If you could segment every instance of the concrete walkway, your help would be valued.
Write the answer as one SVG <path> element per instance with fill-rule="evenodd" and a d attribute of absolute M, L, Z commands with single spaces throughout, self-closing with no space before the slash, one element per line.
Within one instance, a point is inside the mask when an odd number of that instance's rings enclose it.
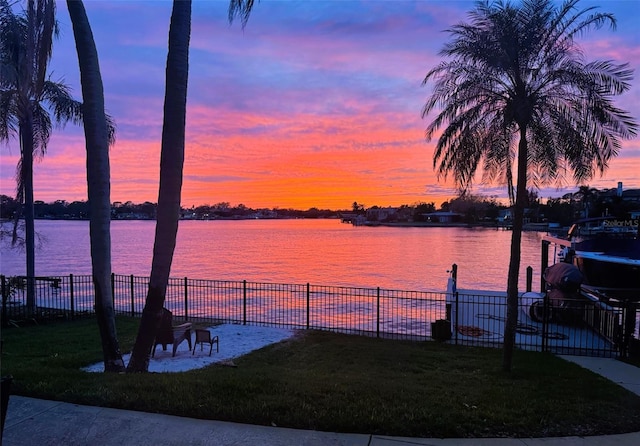
<path fill-rule="evenodd" d="M 633 366 L 612 358 L 603 358 L 583 356 L 566 356 L 562 355 L 561 358 L 573 362 L 598 374 L 599 374 L 634 393 L 640 396 L 640 368 Z"/>
<path fill-rule="evenodd" d="M 640 432 L 607 436 L 587 437 L 496 439 L 428 439 L 392 437 L 363 434 L 344 434 L 250 425 L 226 422 L 194 419 L 166 415 L 81 405 L 15 396 L 11 396 L 4 429 L 3 446 L 58 445 L 116 446 L 141 445 L 203 445 L 236 446 L 242 445 L 285 446 L 295 445 L 314 446 L 405 446 L 413 445 L 448 446 L 458 445 L 537 446 L 571 446 L 575 445 L 594 446 L 640 446 Z M 640 395 L 640 369 L 613 359 L 578 357 L 563 357 L 604 376 Z"/>

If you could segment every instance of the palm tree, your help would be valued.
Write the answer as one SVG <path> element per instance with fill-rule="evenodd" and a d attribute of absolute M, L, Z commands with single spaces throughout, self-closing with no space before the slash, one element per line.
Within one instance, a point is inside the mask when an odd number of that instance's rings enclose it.
<path fill-rule="evenodd" d="M 160 185 L 157 212 L 157 220 L 150 281 L 144 309 L 130 361 L 127 367 L 127 372 L 147 372 L 153 343 L 160 323 L 177 235 L 180 208 L 184 152 L 188 67 L 188 58 L 191 23 L 191 1 L 174 0 L 169 35 L 169 47 L 167 59 L 163 130 L 161 148 Z M 248 19 L 254 0 L 230 0 L 229 18 L 231 22 L 236 15 L 241 15 L 243 27 Z"/>
<path fill-rule="evenodd" d="M 58 34 L 58 25 L 55 19 L 55 0 L 28 0 L 26 9 L 22 15 L 15 14 L 7 0 L 0 0 L 0 140 L 8 143 L 11 138 L 19 139 L 21 155 L 17 170 L 17 200 L 22 203 L 25 223 L 26 268 L 27 280 L 27 306 L 32 310 L 35 306 L 34 279 L 35 273 L 35 238 L 33 194 L 33 157 L 44 156 L 52 129 L 51 117 L 48 110 L 52 110 L 54 120 L 62 125 L 69 121 L 80 123 L 82 115 L 81 104 L 73 99 L 66 84 L 51 81 L 47 76 L 47 67 L 51 58 L 53 39 Z"/>
<path fill-rule="evenodd" d="M 127 368 L 127 372 L 147 372 L 152 345 L 160 323 L 176 241 L 180 211 L 182 177 L 184 158 L 188 63 L 191 22 L 191 0 L 186 1 L 174 0 L 169 33 L 169 45 L 166 70 L 166 82 L 163 129 L 161 147 L 160 180 L 156 228 L 150 280 L 146 301 L 131 358 Z"/>
<path fill-rule="evenodd" d="M 575 39 L 592 28 L 597 29 L 608 23 L 614 29 L 616 22 L 611 14 L 596 12 L 594 7 L 578 9 L 579 0 L 567 0 L 557 9 L 552 0 L 526 0 L 518 7 L 509 2 L 478 1 L 470 16 L 470 22 L 456 25 L 448 30 L 452 38 L 439 53 L 447 59 L 428 72 L 423 83 L 433 82 L 433 91 L 422 111 L 423 118 L 436 107 L 441 109 L 425 130 L 429 142 L 442 127 L 432 160 L 440 178 L 451 172 L 458 187 L 469 188 L 481 161 L 484 179 L 489 181 L 499 179 L 506 183 L 510 198 L 515 199 L 514 216 L 507 289 L 507 318 L 504 334 L 503 370 L 510 372 L 517 322 L 520 246 L 528 180 L 537 186 L 561 178 L 564 171 L 571 171 L 578 183 L 591 177 L 595 171 L 603 172 L 620 148 L 620 139 L 635 136 L 638 125 L 628 113 L 615 107 L 611 99 L 630 88 L 632 73 L 627 64 L 618 65 L 609 60 L 584 63 L 582 50 Z M 514 193 L 514 166 L 516 170 L 516 189 Z"/>
<path fill-rule="evenodd" d="M 111 216 L 109 147 L 114 141 L 114 127 L 104 110 L 104 94 L 96 47 L 92 32 L 82 0 L 66 0 L 73 27 L 79 63 L 83 96 L 83 112 L 87 157 L 88 200 L 90 207 L 90 239 L 95 308 L 102 345 L 105 372 L 123 372 L 125 369 L 117 337 L 111 280 L 111 253 L 110 222 Z"/>
<path fill-rule="evenodd" d="M 577 192 L 573 194 L 573 198 L 578 199 L 582 206 L 583 216 L 585 218 L 589 218 L 592 206 L 597 199 L 599 194 L 598 190 L 594 188 L 591 188 L 587 185 L 582 185 Z"/>

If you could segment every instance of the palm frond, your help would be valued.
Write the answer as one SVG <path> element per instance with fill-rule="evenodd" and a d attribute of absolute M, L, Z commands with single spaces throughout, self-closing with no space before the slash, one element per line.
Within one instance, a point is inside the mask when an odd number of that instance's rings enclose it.
<path fill-rule="evenodd" d="M 16 94 L 15 90 L 4 89 L 0 89 L 0 142 L 8 143 L 11 137 L 17 137 L 18 133 L 18 123 L 16 109 Z"/>
<path fill-rule="evenodd" d="M 37 0 L 35 3 L 35 21 L 36 25 L 33 30 L 34 34 L 34 64 L 35 80 L 34 78 L 35 91 L 41 91 L 46 80 L 48 63 L 50 62 L 52 54 L 54 36 L 56 38 L 58 34 L 58 25 L 55 19 L 55 2 L 52 0 Z"/>
<path fill-rule="evenodd" d="M 51 82 L 47 77 L 47 67 L 50 60 L 53 42 L 58 33 L 58 25 L 55 19 L 55 0 L 28 0 L 26 7 L 21 13 L 15 13 L 6 0 L 0 0 L 0 140 L 6 142 L 14 136 L 19 140 L 21 157 L 16 170 L 17 198 L 24 203 L 25 189 L 25 180 L 22 176 L 25 153 L 32 153 L 36 158 L 44 155 L 52 132 L 51 111 L 55 122 L 61 125 L 69 121 L 76 123 L 81 122 L 82 110 L 81 104 L 71 98 L 68 87 L 61 83 Z M 23 147 L 22 132 L 29 132 L 31 137 L 26 139 L 26 144 L 33 144 L 28 147 Z"/>
<path fill-rule="evenodd" d="M 228 12 L 228 19 L 231 24 L 235 18 L 239 16 L 243 28 L 245 27 L 248 21 L 251 12 L 254 5 L 254 0 L 230 0 Z"/>
<path fill-rule="evenodd" d="M 62 126 L 69 122 L 76 124 L 81 124 L 83 115 L 82 108 L 82 103 L 72 98 L 69 87 L 61 83 L 48 80 L 43 85 L 41 100 L 45 101 L 51 106 L 56 123 Z"/>
<path fill-rule="evenodd" d="M 107 122 L 108 142 L 109 146 L 113 146 L 115 144 L 116 138 L 116 133 L 117 127 L 115 121 L 112 116 L 108 115 L 110 114 L 105 113 L 105 118 Z"/>
<path fill-rule="evenodd" d="M 46 152 L 47 147 L 52 131 L 52 124 L 50 116 L 46 109 L 44 109 L 40 103 L 34 102 L 32 110 L 32 124 L 33 146 L 33 151 L 34 157 L 42 158 Z"/>
<path fill-rule="evenodd" d="M 24 179 L 22 171 L 22 158 L 20 158 L 16 167 L 15 177 L 16 183 L 16 201 L 21 204 L 24 203 Z"/>

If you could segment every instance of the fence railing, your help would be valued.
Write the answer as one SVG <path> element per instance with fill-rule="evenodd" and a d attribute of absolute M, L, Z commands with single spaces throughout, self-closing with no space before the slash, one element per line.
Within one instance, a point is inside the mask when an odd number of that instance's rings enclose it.
<path fill-rule="evenodd" d="M 499 346 L 503 344 L 504 323 L 506 318 L 506 298 L 502 295 L 393 290 L 377 288 L 361 288 L 304 284 L 290 284 L 170 278 L 164 305 L 179 320 L 209 323 L 230 323 L 287 327 L 297 329 L 317 329 L 371 335 L 379 337 L 422 340 L 434 338 L 462 345 Z M 523 349 L 569 354 L 609 356 L 625 355 L 638 335 L 630 323 L 637 316 L 638 304 L 595 301 L 583 298 L 565 302 L 563 312 L 552 306 L 542 293 L 525 293 L 520 301 L 519 322 L 516 332 L 516 345 Z M 26 306 L 25 277 L 2 277 L 2 325 L 17 321 L 62 318 L 72 319 L 94 314 L 93 285 L 91 275 L 35 277 L 35 306 Z M 142 314 L 148 288 L 148 277 L 112 274 L 112 286 L 115 313 L 137 317 Z"/>
<path fill-rule="evenodd" d="M 424 339 L 431 337 L 430 321 L 445 318 L 445 293 L 312 285 L 208 280 L 181 278 L 170 278 L 166 292 L 165 305 L 177 319 L 217 323 L 221 322 L 364 333 L 387 337 Z M 92 276 L 35 277 L 35 307 L 26 306 L 26 277 L 3 278 L 3 321 L 45 318 L 75 318 L 94 313 Z M 138 317 L 142 314 L 148 288 L 148 277 L 112 274 L 112 285 L 115 313 Z"/>
<path fill-rule="evenodd" d="M 169 280 L 164 304 L 178 319 L 262 325 L 367 333 L 388 337 L 427 338 L 431 335 L 429 321 L 445 318 L 444 293 L 389 290 L 378 288 L 359 288 L 302 284 L 290 284 L 237 281 L 217 281 L 182 278 Z M 136 316 L 141 315 L 147 290 L 148 279 L 142 277 L 113 275 L 114 305 L 117 313 Z"/>

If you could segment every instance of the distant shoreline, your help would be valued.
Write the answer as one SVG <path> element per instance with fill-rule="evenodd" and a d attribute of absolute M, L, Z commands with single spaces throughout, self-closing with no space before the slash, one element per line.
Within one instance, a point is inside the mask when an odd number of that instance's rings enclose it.
<path fill-rule="evenodd" d="M 367 222 L 360 225 L 374 227 L 378 226 L 391 227 L 444 227 L 479 228 L 483 228 L 501 230 L 512 230 L 512 225 L 507 225 L 493 222 L 489 223 L 465 223 L 457 222 L 453 223 L 437 222 Z M 548 223 L 530 223 L 523 226 L 523 231 L 532 231 L 547 232 L 551 229 L 555 232 L 563 232 L 568 228 L 558 227 L 554 227 L 550 228 Z"/>
<path fill-rule="evenodd" d="M 368 221 L 355 226 L 382 227 L 401 227 L 438 228 L 444 227 L 467 228 L 483 228 L 501 230 L 512 230 L 512 225 L 493 222 L 467 223 L 459 222 L 374 222 Z M 300 217 L 254 218 L 256 217 L 236 217 L 208 219 L 181 218 L 180 221 L 234 221 L 257 220 L 286 220 L 301 219 Z M 530 223 L 523 226 L 524 231 L 552 232 L 557 233 L 564 233 L 569 228 L 561 227 L 550 227 L 548 223 Z M 34 220 L 63 221 L 89 221 L 89 218 L 43 218 L 41 217 Z M 155 218 L 112 218 L 111 221 L 155 221 Z M 339 220 L 338 216 L 329 218 L 318 218 L 320 219 Z M 10 219 L 2 219 L 1 222 L 10 222 Z M 343 224 L 353 224 L 344 221 Z M 303 218 L 302 219 L 316 219 L 316 218 Z"/>

